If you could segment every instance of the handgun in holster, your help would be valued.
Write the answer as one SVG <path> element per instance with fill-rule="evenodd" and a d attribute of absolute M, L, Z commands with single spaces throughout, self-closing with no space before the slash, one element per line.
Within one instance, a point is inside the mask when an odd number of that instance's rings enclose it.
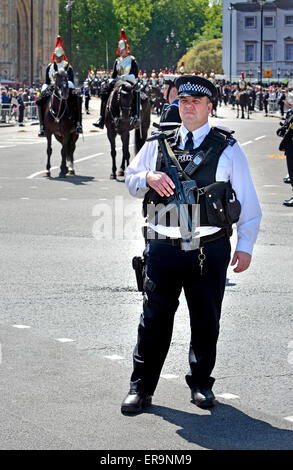
<path fill-rule="evenodd" d="M 139 292 L 143 292 L 144 290 L 144 272 L 145 262 L 144 257 L 136 256 L 132 259 L 132 266 L 135 271 L 136 276 L 137 286 Z"/>

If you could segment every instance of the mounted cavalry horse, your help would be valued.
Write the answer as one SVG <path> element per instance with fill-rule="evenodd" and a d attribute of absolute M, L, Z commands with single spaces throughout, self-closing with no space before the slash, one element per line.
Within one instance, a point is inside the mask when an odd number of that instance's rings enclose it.
<path fill-rule="evenodd" d="M 126 80 L 119 79 L 114 83 L 114 88 L 111 92 L 108 100 L 105 115 L 105 123 L 107 130 L 107 135 L 111 146 L 112 168 L 111 179 L 116 179 L 116 173 L 117 169 L 116 164 L 116 137 L 119 133 L 122 143 L 122 151 L 123 155 L 121 165 L 118 176 L 124 176 L 125 169 L 128 165 L 130 160 L 129 143 L 130 131 L 134 129 L 132 111 L 135 104 L 135 90 L 138 85 L 130 83 Z M 140 127 L 135 129 L 135 152 L 137 153 L 143 145 L 147 137 L 148 130 L 150 125 L 150 120 L 151 108 L 149 96 L 142 89 L 140 95 L 141 108 L 140 111 Z"/>
<path fill-rule="evenodd" d="M 44 176 L 51 177 L 51 164 L 50 160 L 52 153 L 52 135 L 54 135 L 57 141 L 61 143 L 62 147 L 61 152 L 62 158 L 59 176 L 61 178 L 65 178 L 67 173 L 75 175 L 73 161 L 76 145 L 79 135 L 76 131 L 76 126 L 73 118 L 74 112 L 73 113 L 74 102 L 71 98 L 69 89 L 67 72 L 66 68 L 58 71 L 57 65 L 54 63 L 55 75 L 55 83 L 53 86 L 53 92 L 44 107 L 44 121 L 45 135 L 47 139 L 47 164 Z"/>

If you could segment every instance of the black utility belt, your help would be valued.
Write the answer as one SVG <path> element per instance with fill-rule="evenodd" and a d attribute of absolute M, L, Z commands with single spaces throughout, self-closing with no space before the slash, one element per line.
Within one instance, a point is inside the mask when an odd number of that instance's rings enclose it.
<path fill-rule="evenodd" d="M 230 236 L 226 229 L 220 229 L 220 230 L 210 235 L 204 236 L 199 238 L 200 242 L 200 244 L 211 242 L 221 238 L 225 236 Z M 167 237 L 165 238 L 156 238 L 148 240 L 148 242 L 154 243 L 165 244 L 173 246 L 180 247 L 183 240 L 180 238 L 171 238 Z M 160 235 L 156 232 L 153 232 L 158 236 Z"/>

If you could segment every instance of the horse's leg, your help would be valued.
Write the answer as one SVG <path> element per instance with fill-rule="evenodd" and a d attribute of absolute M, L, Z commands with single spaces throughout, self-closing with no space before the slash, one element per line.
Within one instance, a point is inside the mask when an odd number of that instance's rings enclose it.
<path fill-rule="evenodd" d="M 124 176 L 125 166 L 127 167 L 129 164 L 130 157 L 129 148 L 129 140 L 130 134 L 128 129 L 121 134 L 122 146 L 122 153 L 123 151 L 122 161 L 119 173 L 118 172 L 118 176 Z"/>
<path fill-rule="evenodd" d="M 72 133 L 69 143 L 68 150 L 69 151 L 68 158 L 68 166 L 69 174 L 71 175 L 75 175 L 74 164 L 73 158 L 76 145 L 75 137 Z"/>
<path fill-rule="evenodd" d="M 52 153 L 52 134 L 50 133 L 46 133 L 47 141 L 47 160 L 46 171 L 44 174 L 45 177 L 50 177 L 51 175 L 50 168 L 51 170 L 51 165 L 50 160 Z"/>
<path fill-rule="evenodd" d="M 107 124 L 107 135 L 110 142 L 111 149 L 112 167 L 112 172 L 110 176 L 110 179 L 116 179 L 116 173 L 117 169 L 116 164 L 116 144 L 115 146 L 116 133 L 113 127 L 109 125 L 109 127 Z"/>
<path fill-rule="evenodd" d="M 61 153 L 62 157 L 59 176 L 61 178 L 65 178 L 68 171 L 68 169 L 66 163 L 68 152 L 69 142 L 69 138 L 68 137 L 64 138 L 63 137 Z"/>

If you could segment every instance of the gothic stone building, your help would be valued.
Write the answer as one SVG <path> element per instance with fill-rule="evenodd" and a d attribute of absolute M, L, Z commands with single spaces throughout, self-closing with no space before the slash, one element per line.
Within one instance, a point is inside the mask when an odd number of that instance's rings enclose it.
<path fill-rule="evenodd" d="M 44 74 L 46 66 L 50 60 L 58 32 L 59 24 L 59 0 L 0 0 L 0 80 L 10 80 L 18 82 L 33 82 L 44 79 Z"/>

